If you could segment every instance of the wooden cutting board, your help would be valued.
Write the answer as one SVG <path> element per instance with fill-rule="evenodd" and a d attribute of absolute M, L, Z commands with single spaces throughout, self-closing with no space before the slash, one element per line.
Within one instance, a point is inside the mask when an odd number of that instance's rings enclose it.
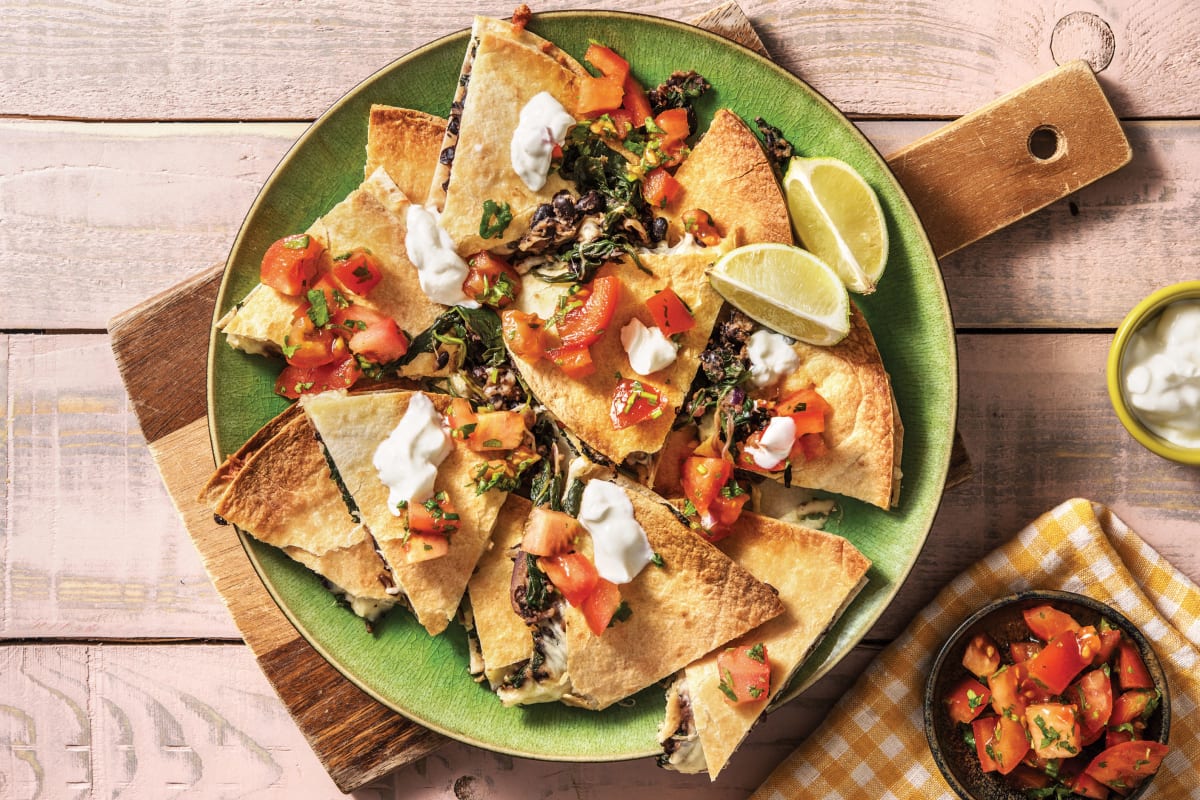
<path fill-rule="evenodd" d="M 216 587 L 258 663 L 338 787 L 348 793 L 434 750 L 446 740 L 378 703 L 342 676 L 299 635 L 265 590 L 232 528 L 215 524 L 211 512 L 194 500 L 215 465 L 208 430 L 206 395 L 207 343 L 223 267 L 219 264 L 112 319 L 109 328 L 114 354 L 141 428 L 167 488 Z M 887 159 L 924 223 L 936 255 L 942 257 L 1061 198 L 1127 163 L 1131 153 L 1119 123 L 1087 65 L 1075 61 L 913 144 Z M 739 7 L 731 1 L 691 21 L 766 55 L 765 48 Z M 972 468 L 960 438 L 956 435 L 947 488 L 970 478 Z"/>

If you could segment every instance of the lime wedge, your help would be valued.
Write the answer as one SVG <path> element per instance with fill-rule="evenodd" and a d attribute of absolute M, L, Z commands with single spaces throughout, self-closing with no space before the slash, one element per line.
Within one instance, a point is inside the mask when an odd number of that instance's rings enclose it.
<path fill-rule="evenodd" d="M 813 254 L 800 248 L 780 244 L 758 243 L 737 248 L 722 256 L 709 271 L 710 283 L 725 299 L 756 321 L 787 336 L 816 345 L 832 345 L 842 340 L 849 331 L 850 302 L 846 286 L 831 268 Z"/>
<path fill-rule="evenodd" d="M 853 168 L 844 162 L 833 158 L 798 158 L 791 158 L 783 183 L 794 231 L 802 244 L 833 268 L 852 292 L 872 293 L 886 266 L 888 251 L 888 233 L 881 206 L 874 191 Z"/>

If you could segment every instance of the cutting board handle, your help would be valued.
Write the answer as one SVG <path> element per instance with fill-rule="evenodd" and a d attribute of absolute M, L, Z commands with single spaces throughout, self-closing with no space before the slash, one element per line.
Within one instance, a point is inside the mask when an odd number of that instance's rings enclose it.
<path fill-rule="evenodd" d="M 1122 127 L 1088 63 L 1075 60 L 908 145 L 886 159 L 921 219 L 936 256 L 940 259 L 1068 195 L 1128 163 L 1133 154 Z"/>

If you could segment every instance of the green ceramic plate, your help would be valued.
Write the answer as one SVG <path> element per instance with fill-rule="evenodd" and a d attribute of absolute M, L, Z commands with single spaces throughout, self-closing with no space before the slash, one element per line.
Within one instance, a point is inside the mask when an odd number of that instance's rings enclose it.
<path fill-rule="evenodd" d="M 888 219 L 891 247 L 887 270 L 877 293 L 860 300 L 893 381 L 905 428 L 902 507 L 890 513 L 849 500 L 829 529 L 850 538 L 873 562 L 868 585 L 791 686 L 793 695 L 834 666 L 863 636 L 892 599 L 919 554 L 938 508 L 947 470 L 955 422 L 957 366 L 952 324 L 938 266 L 916 215 L 878 153 L 831 104 L 798 79 L 750 51 L 692 27 L 660 19 L 616 13 L 566 12 L 537 15 L 530 27 L 580 58 L 591 39 L 605 43 L 627 58 L 644 84 L 653 86 L 678 69 L 697 69 L 716 87 L 699 106 L 702 128 L 718 107 L 730 107 L 748 121 L 759 115 L 783 130 L 800 154 L 838 157 L 852 164 L 877 191 Z M 341 672 L 383 703 L 438 732 L 497 751 L 557 760 L 617 760 L 655 753 L 655 732 L 664 708 L 661 688 L 648 689 L 629 702 L 597 714 L 552 704 L 510 710 L 468 676 L 465 634 L 456 626 L 432 639 L 403 611 L 388 615 L 372 636 L 356 617 L 339 607 L 313 574 L 273 549 L 248 540 L 245 546 L 270 593 L 307 639 Z M 408 54 L 353 89 L 304 134 L 272 174 L 247 217 L 232 249 L 217 307 L 218 318 L 256 284 L 260 255 L 274 239 L 303 229 L 352 190 L 362 178 L 369 105 L 376 102 L 446 114 L 469 35 L 463 31 Z M 233 351 L 215 334 L 210 348 L 209 406 L 214 448 L 224 458 L 285 405 L 271 390 L 281 364 Z"/>

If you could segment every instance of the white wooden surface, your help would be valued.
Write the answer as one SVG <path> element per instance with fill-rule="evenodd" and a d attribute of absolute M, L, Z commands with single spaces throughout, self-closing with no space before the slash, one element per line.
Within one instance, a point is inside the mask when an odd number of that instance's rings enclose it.
<path fill-rule="evenodd" d="M 370 0 L 52 3 L 0 0 L 0 385 L 5 401 L 0 441 L 0 797 L 335 797 L 335 790 L 248 655 L 171 508 L 127 405 L 103 329 L 109 317 L 223 258 L 258 187 L 306 123 L 358 81 L 414 45 L 466 26 L 473 11 L 507 14 L 507 5 L 448 2 L 440 9 Z M 777 58 L 856 118 L 884 154 L 1072 57 L 1092 58 L 1133 142 L 1134 160 L 1127 168 L 942 263 L 960 336 L 960 427 L 976 469 L 975 480 L 948 493 L 926 550 L 898 598 L 860 649 L 815 689 L 762 724 L 718 784 L 663 772 L 648 762 L 613 765 L 551 764 L 499 756 L 456 743 L 356 794 L 363 798 L 732 798 L 745 796 L 818 721 L 866 663 L 947 580 L 1055 503 L 1078 494 L 1109 503 L 1182 570 L 1200 580 L 1200 472 L 1158 460 L 1126 436 L 1107 405 L 1102 368 L 1112 329 L 1135 302 L 1157 286 L 1200 275 L 1200 124 L 1200 17 L 1189 2 L 854 2 L 850 0 L 745 0 L 743 7 Z M 711 3 L 674 1 L 608 4 L 678 18 L 695 15 Z"/>

